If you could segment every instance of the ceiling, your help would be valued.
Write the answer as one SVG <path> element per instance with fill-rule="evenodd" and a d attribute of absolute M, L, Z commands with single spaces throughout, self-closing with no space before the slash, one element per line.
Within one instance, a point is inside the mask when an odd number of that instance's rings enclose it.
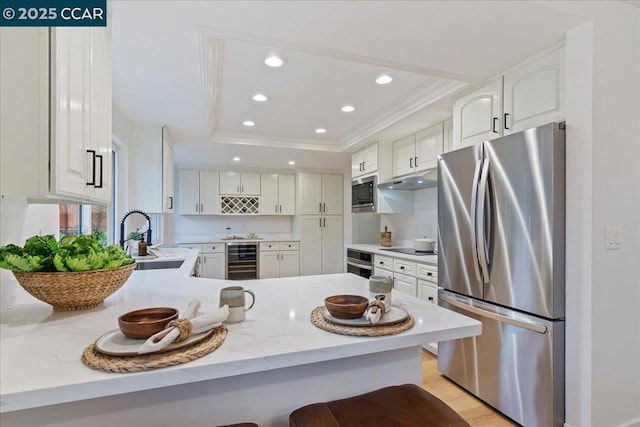
<path fill-rule="evenodd" d="M 403 137 L 446 117 L 451 107 L 451 95 L 466 85 L 494 76 L 563 39 L 565 32 L 583 20 L 541 2 L 497 1 L 134 1 L 109 1 L 112 32 L 114 104 L 131 120 L 165 124 L 176 146 L 176 163 L 234 164 L 230 157 L 241 156 L 243 166 L 264 166 L 297 156 L 297 167 L 322 167 L 321 161 L 339 168 L 349 165 L 343 152 L 379 137 Z M 282 68 L 266 68 L 263 59 L 274 52 L 287 60 Z M 383 72 L 395 78 L 389 85 L 378 85 L 373 80 Z M 269 96 L 268 102 L 258 103 L 250 98 L 258 92 Z M 347 114 L 339 109 L 348 103 L 356 110 Z M 256 122 L 252 128 L 241 125 L 244 120 Z M 313 131 L 320 126 L 328 131 L 320 135 Z"/>

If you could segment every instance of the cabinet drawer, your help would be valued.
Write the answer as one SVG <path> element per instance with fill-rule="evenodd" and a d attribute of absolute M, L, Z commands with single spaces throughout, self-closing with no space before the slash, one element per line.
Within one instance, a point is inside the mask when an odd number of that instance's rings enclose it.
<path fill-rule="evenodd" d="M 416 275 L 417 278 L 426 280 L 431 281 L 435 281 L 436 284 L 438 278 L 437 271 L 437 267 L 432 265 L 424 264 L 417 264 L 417 268 Z"/>
<path fill-rule="evenodd" d="M 279 242 L 260 242 L 260 250 L 261 252 L 270 251 L 278 251 L 279 249 Z"/>
<path fill-rule="evenodd" d="M 180 248 L 197 249 L 201 251 L 202 251 L 202 245 L 200 244 L 178 244 L 177 246 Z"/>
<path fill-rule="evenodd" d="M 398 259 L 394 259 L 394 272 L 400 273 L 405 275 L 414 276 L 415 278 L 416 270 L 416 264 L 417 263 Z"/>
<path fill-rule="evenodd" d="M 225 246 L 227 246 L 223 243 L 206 243 L 202 245 L 202 253 L 216 253 L 225 252 Z"/>
<path fill-rule="evenodd" d="M 289 242 L 280 242 L 279 245 L 280 250 L 298 250 L 300 249 L 300 245 L 298 241 L 293 241 Z"/>
<path fill-rule="evenodd" d="M 392 258 L 379 255 L 375 255 L 375 265 L 376 267 L 384 269 L 393 271 L 393 260 Z"/>
<path fill-rule="evenodd" d="M 437 304 L 438 300 L 438 291 L 437 287 L 434 287 L 432 283 L 422 280 L 418 280 L 418 286 L 419 298 L 431 303 Z"/>
<path fill-rule="evenodd" d="M 379 266 L 374 266 L 374 275 L 393 278 L 394 274 L 393 271 L 381 268 L 377 267 Z"/>

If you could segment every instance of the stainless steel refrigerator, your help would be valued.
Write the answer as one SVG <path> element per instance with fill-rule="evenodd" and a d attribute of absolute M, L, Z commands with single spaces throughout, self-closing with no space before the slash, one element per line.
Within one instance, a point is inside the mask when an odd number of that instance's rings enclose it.
<path fill-rule="evenodd" d="M 443 374 L 520 424 L 530 427 L 562 426 L 564 421 L 565 249 L 565 133 L 563 124 L 553 123 L 444 154 L 438 160 L 438 212 L 439 246 L 438 259 L 439 305 L 476 319 L 482 322 L 482 334 L 476 337 L 438 342 L 438 367 Z"/>

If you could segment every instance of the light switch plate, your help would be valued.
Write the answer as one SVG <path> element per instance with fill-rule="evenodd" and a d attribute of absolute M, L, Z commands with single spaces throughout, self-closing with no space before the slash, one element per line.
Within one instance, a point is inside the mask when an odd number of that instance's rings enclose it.
<path fill-rule="evenodd" d="M 607 225 L 605 228 L 605 250 L 613 250 L 621 248 L 622 234 L 621 227 L 618 225 Z"/>

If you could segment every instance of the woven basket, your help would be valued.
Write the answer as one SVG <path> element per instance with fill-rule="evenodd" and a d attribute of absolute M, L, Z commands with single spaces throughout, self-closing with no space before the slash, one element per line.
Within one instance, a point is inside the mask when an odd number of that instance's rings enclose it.
<path fill-rule="evenodd" d="M 20 285 L 30 294 L 36 298 L 53 306 L 55 311 L 67 311 L 80 310 L 94 307 L 100 304 L 123 285 L 136 267 L 136 263 L 118 268 L 79 272 L 13 272 Z"/>

